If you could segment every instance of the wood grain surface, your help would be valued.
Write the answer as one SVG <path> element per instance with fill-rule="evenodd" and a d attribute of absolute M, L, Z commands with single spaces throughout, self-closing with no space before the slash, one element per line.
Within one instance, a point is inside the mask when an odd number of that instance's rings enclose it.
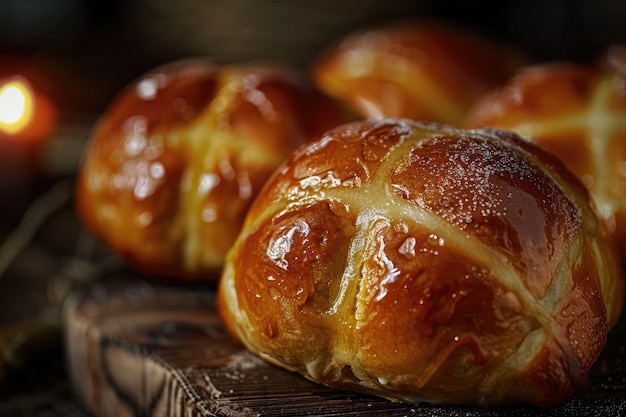
<path fill-rule="evenodd" d="M 624 320 L 613 333 L 601 357 L 594 368 L 587 392 L 563 407 L 551 410 L 543 410 L 527 406 L 514 406 L 496 409 L 484 409 L 393 403 L 383 399 L 329 389 L 266 363 L 251 354 L 227 336 L 215 311 L 215 288 L 157 282 L 127 270 L 114 270 L 105 274 L 85 289 L 71 296 L 64 310 L 65 353 L 72 386 L 88 410 L 96 416 L 294 416 L 298 415 L 331 416 L 572 416 L 626 416 L 626 334 Z"/>

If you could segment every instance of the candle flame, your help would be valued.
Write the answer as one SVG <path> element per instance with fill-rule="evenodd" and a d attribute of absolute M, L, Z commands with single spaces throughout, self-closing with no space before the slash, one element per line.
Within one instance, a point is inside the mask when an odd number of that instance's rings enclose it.
<path fill-rule="evenodd" d="M 30 88 L 26 82 L 22 80 L 14 80 L 0 86 L 0 130 L 10 134 L 14 134 L 20 131 L 27 126 L 30 121 L 33 114 L 33 96 Z"/>

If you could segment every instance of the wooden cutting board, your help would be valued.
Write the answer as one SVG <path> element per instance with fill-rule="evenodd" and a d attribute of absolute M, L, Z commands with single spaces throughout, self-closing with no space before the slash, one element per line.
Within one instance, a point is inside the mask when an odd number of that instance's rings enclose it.
<path fill-rule="evenodd" d="M 562 416 L 626 416 L 626 327 L 624 321 L 612 335 L 601 357 L 594 368 L 587 392 L 560 409 L 540 410 L 533 407 L 521 406 L 484 410 L 470 408 L 399 404 L 378 398 L 329 389 L 266 363 L 251 354 L 227 336 L 215 311 L 215 288 L 157 282 L 127 270 L 115 270 L 99 278 L 84 289 L 71 296 L 64 311 L 65 349 L 68 370 L 74 389 L 90 412 L 99 417 L 150 416 L 378 416 Z"/>

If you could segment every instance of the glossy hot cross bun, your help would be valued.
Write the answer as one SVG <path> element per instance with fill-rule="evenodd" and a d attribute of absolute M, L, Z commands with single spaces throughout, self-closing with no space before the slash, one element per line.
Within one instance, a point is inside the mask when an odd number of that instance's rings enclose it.
<path fill-rule="evenodd" d="M 206 60 L 197 59 L 176 62 L 147 73 L 122 92 L 112 103 L 98 122 L 85 152 L 77 187 L 78 210 L 85 224 L 98 236 L 141 269 L 153 272 L 190 278 L 218 278 L 213 272 L 221 267 L 224 257 L 240 228 L 250 203 L 271 172 L 298 146 L 345 120 L 337 106 L 313 87 L 302 74 L 282 67 L 266 65 L 246 65 L 218 66 Z"/>
<path fill-rule="evenodd" d="M 477 103 L 465 123 L 465 127 L 498 127 L 513 131 L 530 139 L 560 158 L 588 189 L 599 214 L 626 255 L 626 54 L 623 47 L 614 46 L 605 64 L 596 66 L 561 62 L 536 65 L 522 69 L 504 86 L 493 91 Z"/>
<path fill-rule="evenodd" d="M 228 255 L 219 289 L 219 311 L 229 331 L 250 350 L 273 363 L 331 387 L 360 391 L 402 401 L 488 406 L 525 402 L 547 407 L 562 404 L 584 388 L 590 368 L 605 343 L 609 326 L 617 320 L 623 301 L 623 281 L 615 253 L 588 202 L 586 190 L 556 159 L 518 136 L 498 130 L 460 130 L 446 126 L 388 119 L 358 122 L 337 127 L 315 142 L 302 147 L 276 171 L 252 206 L 241 233 Z"/>
<path fill-rule="evenodd" d="M 333 45 L 316 60 L 311 70 L 314 79 L 321 89 L 341 102 L 361 117 L 399 117 L 460 125 L 474 102 L 490 89 L 507 81 L 512 74 L 524 61 L 520 52 L 510 46 L 495 41 L 482 34 L 439 22 L 413 19 L 399 21 L 352 33 Z"/>

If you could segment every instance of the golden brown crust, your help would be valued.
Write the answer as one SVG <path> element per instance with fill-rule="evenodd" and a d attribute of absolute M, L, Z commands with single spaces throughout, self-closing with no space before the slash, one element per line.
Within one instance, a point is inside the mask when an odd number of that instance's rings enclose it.
<path fill-rule="evenodd" d="M 299 149 L 272 177 L 251 208 L 241 235 L 228 256 L 220 286 L 220 313 L 229 330 L 252 351 L 270 361 L 332 387 L 362 391 L 398 400 L 486 406 L 522 402 L 551 406 L 563 403 L 582 390 L 590 367 L 604 345 L 608 328 L 605 301 L 612 282 L 622 280 L 618 264 L 611 261 L 613 247 L 602 239 L 603 227 L 589 206 L 586 191 L 558 161 L 519 137 L 499 130 L 464 131 L 445 126 L 397 120 L 375 120 L 345 125 L 328 132 L 321 140 Z"/>
<path fill-rule="evenodd" d="M 534 141 L 561 159 L 589 190 L 600 217 L 606 222 L 608 230 L 626 251 L 626 170 L 626 90 L 624 86 L 626 82 L 625 61 L 619 53 L 620 48 L 612 48 L 605 65 L 594 66 L 568 63 L 554 63 L 531 66 L 519 71 L 506 86 L 495 90 L 478 102 L 464 125 L 469 128 L 490 126 L 512 130 Z"/>
<path fill-rule="evenodd" d="M 345 120 L 336 105 L 310 85 L 300 73 L 278 66 L 260 65 L 217 66 L 206 60 L 183 60 L 157 69 L 139 78 L 115 99 L 96 125 L 85 154 L 77 187 L 78 208 L 84 222 L 114 249 L 143 269 L 162 274 L 170 274 L 191 278 L 216 278 L 214 272 L 221 267 L 225 255 L 240 228 L 249 205 L 268 176 L 296 147 Z"/>
<path fill-rule="evenodd" d="M 344 103 L 361 117 L 402 117 L 418 120 L 460 124 L 465 114 L 472 104 L 489 89 L 506 81 L 512 73 L 523 61 L 519 52 L 468 30 L 432 21 L 418 20 L 405 20 L 351 34 L 332 47 L 315 62 L 312 69 L 313 77 L 322 90 Z"/>

